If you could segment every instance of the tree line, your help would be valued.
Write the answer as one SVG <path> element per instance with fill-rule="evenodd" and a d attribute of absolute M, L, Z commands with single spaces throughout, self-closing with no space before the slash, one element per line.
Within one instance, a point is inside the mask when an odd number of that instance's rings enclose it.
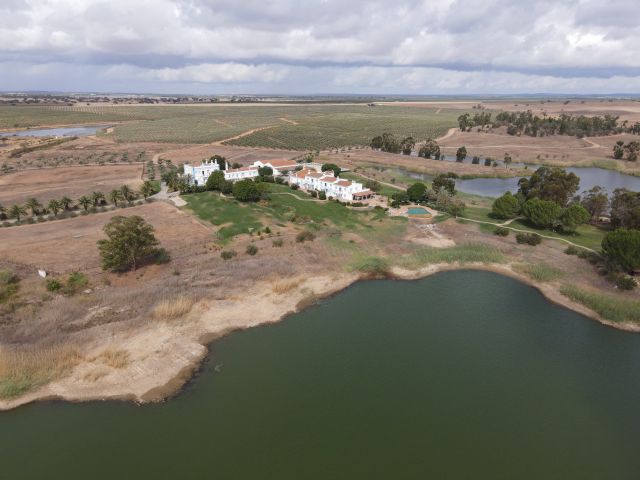
<path fill-rule="evenodd" d="M 596 186 L 578 196 L 579 177 L 560 168 L 540 167 L 531 177 L 520 179 L 518 192 L 513 196 L 509 191 L 494 201 L 491 214 L 494 218 L 507 219 L 523 216 L 529 224 L 535 227 L 575 234 L 577 227 L 588 222 L 598 223 L 605 219 L 609 220 L 612 230 L 606 234 L 602 242 L 602 251 L 606 260 L 605 268 L 614 278 L 619 279 L 619 275 L 640 271 L 640 192 L 635 192 L 622 188 L 615 189 L 610 197 L 602 187 Z M 622 281 L 621 284 L 630 285 L 629 281 Z"/>
<path fill-rule="evenodd" d="M 152 182 L 147 180 L 141 186 L 137 192 L 127 185 L 123 185 L 119 188 L 113 190 L 106 195 L 100 191 L 93 191 L 74 200 L 66 196 L 59 199 L 51 199 L 45 205 L 34 197 L 30 198 L 23 204 L 15 204 L 10 207 L 0 206 L 0 219 L 5 220 L 9 218 L 15 219 L 18 224 L 25 218 L 39 218 L 45 215 L 52 215 L 54 219 L 60 214 L 69 215 L 76 209 L 88 213 L 111 203 L 115 208 L 124 204 L 129 205 L 141 196 L 146 200 L 158 191 L 157 186 Z"/>
<path fill-rule="evenodd" d="M 459 116 L 458 121 L 459 128 L 463 131 L 470 131 L 474 126 L 483 129 L 488 126 L 495 128 L 506 126 L 508 135 L 526 135 L 536 137 L 551 135 L 569 135 L 579 137 L 609 135 L 617 133 L 640 133 L 640 121 L 630 125 L 627 121 L 619 123 L 619 117 L 610 115 L 598 116 L 591 116 L 563 114 L 556 117 L 535 115 L 530 110 L 523 112 L 500 112 L 492 118 L 492 114 L 487 112 L 481 112 L 473 114 L 466 113 Z"/>

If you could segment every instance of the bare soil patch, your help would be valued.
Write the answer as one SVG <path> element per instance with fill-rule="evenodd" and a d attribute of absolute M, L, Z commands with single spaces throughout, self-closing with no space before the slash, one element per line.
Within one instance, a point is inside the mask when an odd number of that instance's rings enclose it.
<path fill-rule="evenodd" d="M 107 166 L 82 166 L 27 170 L 23 170 L 0 177 L 0 203 L 4 205 L 21 204 L 31 197 L 36 197 L 42 204 L 53 198 L 59 199 L 64 196 L 74 199 L 94 191 L 100 191 L 106 194 L 113 189 L 118 188 L 124 184 L 136 189 L 141 185 L 142 165 L 109 165 Z"/>

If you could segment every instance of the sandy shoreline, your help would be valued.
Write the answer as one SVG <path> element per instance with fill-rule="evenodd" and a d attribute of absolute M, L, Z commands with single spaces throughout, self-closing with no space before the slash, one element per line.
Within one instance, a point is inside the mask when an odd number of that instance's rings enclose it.
<path fill-rule="evenodd" d="M 204 301 L 198 302 L 186 318 L 173 322 L 150 323 L 136 332 L 122 332 L 90 346 L 85 358 L 68 376 L 54 381 L 21 397 L 9 400 L 0 400 L 0 411 L 7 410 L 36 401 L 61 400 L 75 402 L 103 400 L 122 400 L 144 403 L 161 401 L 179 392 L 200 367 L 209 352 L 208 344 L 234 331 L 277 322 L 314 304 L 319 300 L 336 294 L 363 278 L 359 275 L 345 274 L 301 279 L 295 291 L 279 296 L 272 293 L 270 282 L 260 282 L 242 298 L 227 299 L 211 303 Z M 418 270 L 392 269 L 390 278 L 400 280 L 417 280 L 445 271 L 470 269 L 489 271 L 508 276 L 539 290 L 547 300 L 596 320 L 606 326 L 630 332 L 640 332 L 640 325 L 609 322 L 589 309 L 561 295 L 553 285 L 541 284 L 513 271 L 507 264 L 433 264 Z M 94 362 L 99 354 L 109 348 L 125 349 L 132 356 L 127 368 L 106 372 L 96 380 L 96 369 L 102 368 Z M 252 298 L 251 303 L 246 302 L 243 298 Z"/>

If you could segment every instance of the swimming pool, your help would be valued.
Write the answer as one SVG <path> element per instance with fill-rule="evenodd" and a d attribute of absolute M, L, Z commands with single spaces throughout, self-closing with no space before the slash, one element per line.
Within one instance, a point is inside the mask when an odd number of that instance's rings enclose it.
<path fill-rule="evenodd" d="M 408 213 L 409 215 L 413 215 L 430 216 L 430 213 L 425 209 L 421 207 L 413 207 L 408 209 Z"/>

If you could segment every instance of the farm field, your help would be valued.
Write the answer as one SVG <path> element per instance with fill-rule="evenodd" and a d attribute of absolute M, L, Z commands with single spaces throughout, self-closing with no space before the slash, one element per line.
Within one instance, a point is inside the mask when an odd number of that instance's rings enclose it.
<path fill-rule="evenodd" d="M 398 107 L 333 106 L 306 114 L 295 110 L 289 117 L 298 124 L 289 123 L 275 128 L 265 129 L 229 142 L 234 145 L 257 147 L 285 148 L 297 150 L 321 150 L 339 148 L 350 146 L 368 146 L 372 138 L 385 132 L 392 133 L 399 137 L 412 136 L 418 141 L 441 136 L 450 128 L 456 126 L 459 111 L 434 109 L 424 110 Z"/>
<path fill-rule="evenodd" d="M 0 259 L 41 268 L 60 273 L 76 270 L 100 272 L 100 260 L 96 242 L 104 236 L 102 228 L 114 215 L 140 215 L 155 227 L 156 236 L 163 246 L 171 251 L 172 256 L 176 257 L 186 249 L 199 247 L 211 236 L 211 232 L 204 226 L 185 213 L 164 202 L 155 202 L 112 212 L 100 213 L 68 219 L 2 229 L 2 242 L 0 242 Z"/>
<path fill-rule="evenodd" d="M 258 160 L 289 159 L 300 156 L 301 152 L 289 150 L 282 150 L 262 148 L 247 148 L 224 145 L 208 145 L 203 145 L 187 146 L 166 150 L 159 155 L 159 158 L 166 159 L 170 159 L 175 165 L 179 165 L 183 163 L 192 163 L 207 159 L 216 154 L 225 157 L 228 162 L 248 165 Z"/>
<path fill-rule="evenodd" d="M 23 204 L 28 198 L 35 197 L 42 203 L 65 196 L 74 200 L 83 195 L 87 195 L 94 191 L 100 191 L 106 195 L 112 190 L 125 184 L 136 190 L 142 182 L 141 177 L 143 167 L 139 165 L 111 165 L 107 166 L 83 166 L 30 170 L 25 170 L 0 176 L 0 203 L 8 208 L 11 204 Z"/>
<path fill-rule="evenodd" d="M 99 135 L 119 142 L 208 143 L 229 139 L 255 129 L 264 129 L 230 141 L 233 145 L 301 150 L 336 148 L 355 145 L 368 145 L 373 136 L 388 132 L 403 136 L 411 135 L 420 140 L 441 135 L 449 128 L 455 126 L 460 111 L 448 109 L 418 109 L 410 107 L 368 107 L 364 105 L 324 105 L 320 104 L 286 105 L 247 105 L 168 106 L 0 107 L 0 128 L 22 128 L 36 126 L 115 122 L 113 132 Z"/>

